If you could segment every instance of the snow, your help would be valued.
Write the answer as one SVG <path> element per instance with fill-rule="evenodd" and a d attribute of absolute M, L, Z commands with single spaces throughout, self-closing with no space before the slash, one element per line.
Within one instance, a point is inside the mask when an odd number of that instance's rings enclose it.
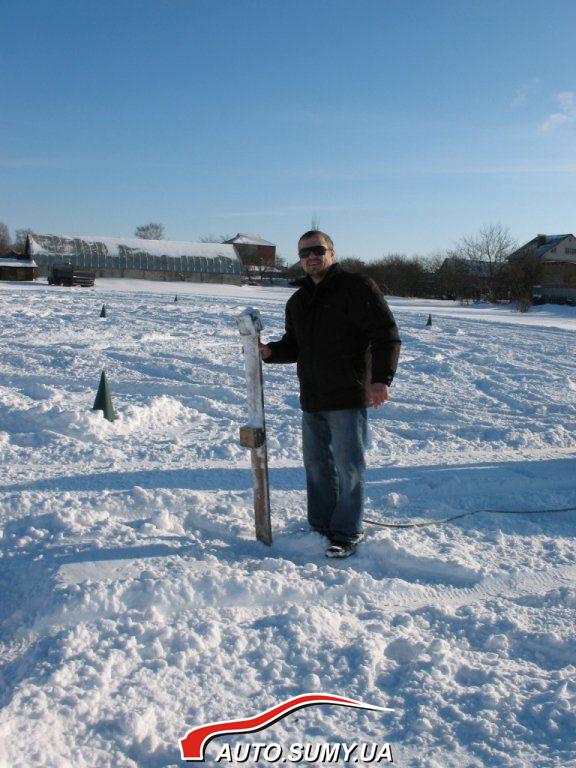
<path fill-rule="evenodd" d="M 259 340 L 259 334 L 262 329 L 262 321 L 258 310 L 254 308 L 245 308 L 236 319 L 239 332 L 241 336 L 246 382 L 246 392 L 248 421 L 247 426 L 263 429 L 265 428 L 265 416 L 263 398 L 263 377 L 261 371 L 262 366 L 258 344 Z"/>
<path fill-rule="evenodd" d="M 274 244 L 268 241 L 264 240 L 261 236 L 241 233 L 238 233 L 230 242 L 237 244 L 249 244 L 258 245 L 273 246 Z"/>
<path fill-rule="evenodd" d="M 453 301 L 448 301 L 420 299 L 400 299 L 390 298 L 390 304 L 393 309 L 400 308 L 404 311 L 415 313 L 444 317 L 460 318 L 464 321 L 469 320 L 485 320 L 492 324 L 501 323 L 536 327 L 557 328 L 569 330 L 576 330 L 576 308 L 566 305 L 544 305 L 531 307 L 529 312 L 521 313 L 512 305 L 505 304 L 497 305 L 488 304 L 481 301 L 462 305 Z"/>
<path fill-rule="evenodd" d="M 324 558 L 325 540 L 307 530 L 295 366 L 264 366 L 274 544 L 270 548 L 254 540 L 250 453 L 237 443 L 247 409 L 244 367 L 236 317 L 250 305 L 262 313 L 264 341 L 280 337 L 289 288 L 100 279 L 93 289 L 47 287 L 44 283 L 0 284 L 3 330 L 0 340 L 0 598 L 0 766 L 155 768 L 181 765 L 178 740 L 196 725 L 254 715 L 296 694 L 321 691 L 395 709 L 384 714 L 315 706 L 242 742 L 391 742 L 396 765 L 418 768 L 576 766 L 576 614 L 575 513 L 499 515 L 481 514 L 444 525 L 415 529 L 368 528 L 356 557 L 338 563 Z M 493 509 L 527 510 L 575 507 L 576 397 L 575 308 L 542 306 L 524 315 L 507 308 L 391 298 L 403 339 L 399 372 L 386 405 L 370 414 L 371 443 L 367 476 L 367 518 L 398 523 L 439 519 L 467 511 Z M 112 424 L 91 409 L 102 368 L 106 369 L 118 420 Z M 222 739 L 207 747 L 210 761 Z M 109 318 L 98 318 L 104 302 Z"/>
<path fill-rule="evenodd" d="M 6 258 L 0 258 L 0 266 L 17 267 L 31 267 L 35 268 L 38 265 L 32 260 L 28 259 Z"/>
<path fill-rule="evenodd" d="M 122 238 L 91 236 L 59 236 L 60 241 L 70 241 L 68 250 L 56 251 L 60 256 L 68 252 L 74 253 L 74 240 L 80 240 L 89 243 L 102 243 L 105 247 L 109 256 L 114 257 L 120 256 L 120 246 L 144 252 L 154 256 L 164 256 L 176 258 L 184 256 L 210 258 L 225 257 L 238 262 L 238 255 L 233 245 L 217 243 L 197 243 L 181 241 L 144 239 L 140 238 Z M 38 243 L 34 238 L 30 235 L 30 251 L 32 255 L 56 253 Z"/>

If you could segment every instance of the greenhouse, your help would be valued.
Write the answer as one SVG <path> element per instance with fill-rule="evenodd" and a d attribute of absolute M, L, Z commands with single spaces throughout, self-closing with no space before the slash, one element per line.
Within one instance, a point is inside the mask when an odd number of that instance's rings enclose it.
<path fill-rule="evenodd" d="M 75 237 L 33 234 L 28 236 L 26 250 L 28 256 L 36 261 L 40 274 L 46 274 L 51 264 L 66 262 L 81 268 L 93 270 L 101 276 L 137 277 L 152 279 L 200 280 L 230 282 L 239 282 L 245 275 L 245 269 L 234 245 L 223 243 L 199 243 L 164 240 L 151 240 L 135 238 Z"/>

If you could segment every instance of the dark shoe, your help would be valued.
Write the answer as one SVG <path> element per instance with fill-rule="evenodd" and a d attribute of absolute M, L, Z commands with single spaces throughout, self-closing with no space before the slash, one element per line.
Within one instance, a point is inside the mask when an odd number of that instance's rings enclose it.
<path fill-rule="evenodd" d="M 332 542 L 331 546 L 326 551 L 326 557 L 331 558 L 345 558 L 354 554 L 357 546 L 355 542 Z"/>

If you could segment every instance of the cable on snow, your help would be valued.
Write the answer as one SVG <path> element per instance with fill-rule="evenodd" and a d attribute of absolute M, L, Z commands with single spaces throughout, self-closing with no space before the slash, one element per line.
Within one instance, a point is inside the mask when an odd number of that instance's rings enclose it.
<path fill-rule="evenodd" d="M 365 523 L 382 527 L 403 529 L 418 528 L 446 524 L 453 521 L 482 513 L 497 514 L 543 514 L 576 511 L 576 507 L 567 507 L 569 508 L 526 510 L 504 510 L 486 509 L 470 511 L 462 513 L 438 520 L 425 521 L 421 521 L 410 523 L 388 523 L 364 518 Z"/>

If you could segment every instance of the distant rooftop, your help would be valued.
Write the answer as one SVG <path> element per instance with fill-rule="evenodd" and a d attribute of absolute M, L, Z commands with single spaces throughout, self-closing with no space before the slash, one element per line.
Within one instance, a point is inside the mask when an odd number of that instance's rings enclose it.
<path fill-rule="evenodd" d="M 141 270 L 167 272 L 245 275 L 245 270 L 235 245 L 220 243 L 200 243 L 166 240 L 155 240 L 138 238 L 44 235 L 32 234 L 27 237 L 26 256 L 35 258 L 41 267 L 64 261 L 80 266 L 104 269 Z"/>
<path fill-rule="evenodd" d="M 540 234 L 520 247 L 508 257 L 512 259 L 519 258 L 528 254 L 541 257 L 565 239 L 574 236 L 570 233 L 565 234 L 558 234 L 550 235 Z"/>
<path fill-rule="evenodd" d="M 84 248 L 94 246 L 108 256 L 117 257 L 127 252 L 139 252 L 146 253 L 152 256 L 162 256 L 177 258 L 184 256 L 208 258 L 224 257 L 238 261 L 238 255 L 232 244 L 218 243 L 198 243 L 181 241 L 134 238 L 89 236 L 41 235 L 34 234 L 29 236 L 29 248 L 28 255 L 44 254 L 75 255 Z"/>
<path fill-rule="evenodd" d="M 22 258 L 0 257 L 0 266 L 15 267 L 28 267 L 36 268 L 37 266 L 36 262 L 31 259 Z"/>
<path fill-rule="evenodd" d="M 257 235 L 238 233 L 235 237 L 231 239 L 226 241 L 226 243 L 231 244 L 250 244 L 255 245 L 274 246 L 274 244 L 261 238 L 261 236 Z"/>

